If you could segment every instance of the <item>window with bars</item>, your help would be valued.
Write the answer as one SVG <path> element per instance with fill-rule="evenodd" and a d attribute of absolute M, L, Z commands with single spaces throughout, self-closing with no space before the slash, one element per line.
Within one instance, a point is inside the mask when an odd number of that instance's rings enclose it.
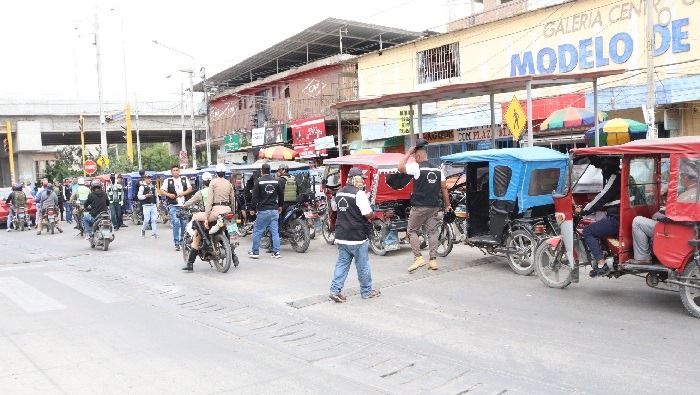
<path fill-rule="evenodd" d="M 418 52 L 419 78 L 419 84 L 432 82 L 454 77 L 460 77 L 459 43 L 455 42 L 438 47 Z"/>

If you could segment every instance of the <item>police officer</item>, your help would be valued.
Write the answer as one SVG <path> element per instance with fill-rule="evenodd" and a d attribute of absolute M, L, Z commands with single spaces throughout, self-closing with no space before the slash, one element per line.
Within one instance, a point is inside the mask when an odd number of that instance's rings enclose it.
<path fill-rule="evenodd" d="M 210 182 L 206 193 L 205 210 L 194 215 L 192 219 L 197 231 L 194 236 L 188 258 L 187 265 L 181 269 L 188 271 L 193 271 L 193 264 L 198 252 L 200 245 L 200 240 L 208 241 L 204 236 L 201 221 L 204 225 L 204 229 L 209 229 L 209 222 L 217 219 L 218 215 L 233 211 L 233 207 L 235 203 L 235 194 L 233 186 L 225 177 L 226 167 L 223 163 L 218 163 L 215 170 L 218 177 Z"/>
<path fill-rule="evenodd" d="M 202 176 L 203 188 L 198 191 L 188 200 L 183 204 L 182 208 L 188 208 L 198 203 L 203 209 L 205 207 L 208 196 L 209 189 L 208 188 L 212 179 L 211 173 L 205 172 Z"/>
<path fill-rule="evenodd" d="M 255 259 L 259 258 L 259 249 L 260 239 L 264 231 L 269 227 L 272 240 L 273 251 L 272 258 L 280 258 L 280 242 L 278 230 L 278 219 L 282 209 L 283 195 L 283 190 L 280 186 L 278 180 L 270 175 L 270 164 L 264 163 L 261 167 L 262 176 L 257 179 L 253 188 L 252 197 L 256 212 L 252 210 L 251 215 L 257 214 L 254 227 L 253 242 L 252 250 L 247 254 L 250 258 Z"/>
<path fill-rule="evenodd" d="M 452 211 L 446 185 L 444 173 L 436 166 L 427 160 L 427 154 L 424 147 L 429 143 L 423 139 L 418 139 L 415 146 L 409 148 L 407 152 L 398 165 L 399 172 L 414 176 L 414 188 L 411 197 L 411 209 L 408 221 L 408 237 L 414 257 L 413 264 L 408 268 L 409 273 L 426 264 L 421 254 L 418 232 L 423 225 L 428 235 L 429 255 L 429 269 L 437 270 L 437 258 L 438 238 L 436 229 L 441 202 L 439 198 L 442 193 L 446 212 Z M 406 163 L 413 154 L 416 163 Z"/>
<path fill-rule="evenodd" d="M 70 198 L 70 203 L 74 203 L 78 201 L 82 207 L 90 193 L 90 189 L 85 185 L 85 179 L 81 177 L 77 179 L 77 185 Z M 76 222 L 84 220 L 81 215 L 85 207 L 80 208 L 75 208 L 72 214 L 76 215 Z M 77 223 L 74 229 L 79 229 L 79 225 Z"/>
<path fill-rule="evenodd" d="M 375 217 L 364 190 L 364 176 L 361 170 L 355 167 L 349 170 L 347 184 L 337 192 L 331 203 L 332 210 L 337 212 L 337 217 L 335 231 L 335 242 L 338 246 L 339 255 L 335 267 L 333 280 L 330 289 L 330 299 L 340 304 L 347 300 L 341 292 L 348 274 L 351 263 L 354 257 L 360 285 L 360 292 L 363 299 L 372 298 L 380 296 L 380 290 L 372 290 L 372 281 L 368 258 L 368 221 L 372 221 Z"/>
<path fill-rule="evenodd" d="M 122 180 L 122 175 L 118 174 L 116 177 L 115 182 L 109 185 L 107 189 L 107 193 L 110 203 L 112 224 L 115 230 L 119 230 L 120 227 L 125 226 L 123 223 L 122 207 L 124 203 L 124 192 Z"/>

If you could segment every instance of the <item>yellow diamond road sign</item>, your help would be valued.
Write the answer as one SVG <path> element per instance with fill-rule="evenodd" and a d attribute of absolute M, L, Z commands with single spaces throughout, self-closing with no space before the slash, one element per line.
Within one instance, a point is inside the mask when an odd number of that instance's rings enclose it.
<path fill-rule="evenodd" d="M 517 141 L 520 137 L 520 135 L 525 128 L 527 124 L 527 116 L 520 103 L 515 96 L 514 96 L 507 109 L 505 115 L 505 120 L 507 125 L 513 134 L 513 138 Z"/>
<path fill-rule="evenodd" d="M 109 160 L 106 156 L 102 155 L 96 160 L 96 162 L 99 166 L 104 167 L 109 166 L 110 161 Z"/>

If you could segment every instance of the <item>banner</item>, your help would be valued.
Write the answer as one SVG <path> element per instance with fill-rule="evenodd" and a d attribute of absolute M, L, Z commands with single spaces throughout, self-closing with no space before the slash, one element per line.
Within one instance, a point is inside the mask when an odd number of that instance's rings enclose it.
<path fill-rule="evenodd" d="M 240 149 L 241 146 L 240 141 L 240 135 L 236 134 L 230 134 L 232 135 L 228 135 L 224 136 L 224 148 L 225 152 L 234 152 Z"/>
<path fill-rule="evenodd" d="M 292 140 L 294 146 L 300 146 L 313 145 L 315 139 L 321 138 L 326 136 L 325 123 L 325 117 L 316 117 L 312 118 L 298 120 L 289 125 L 292 131 Z"/>
<path fill-rule="evenodd" d="M 251 130 L 252 138 L 252 146 L 254 147 L 261 146 L 265 144 L 265 128 L 255 128 Z"/>
<path fill-rule="evenodd" d="M 286 124 L 277 124 L 279 125 L 270 126 L 266 127 L 264 133 L 264 145 L 270 145 L 278 143 L 282 143 L 286 142 L 287 138 L 287 130 Z"/>

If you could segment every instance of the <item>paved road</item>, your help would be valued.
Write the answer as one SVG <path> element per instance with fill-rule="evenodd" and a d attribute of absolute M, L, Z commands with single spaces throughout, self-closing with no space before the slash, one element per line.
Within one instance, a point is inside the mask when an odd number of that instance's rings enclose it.
<path fill-rule="evenodd" d="M 677 293 L 649 289 L 639 278 L 587 279 L 564 290 L 547 289 L 535 276 L 523 277 L 512 273 L 502 258 L 484 256 L 477 250 L 458 245 L 440 264 L 440 271 L 406 274 L 411 257 L 408 247 L 384 257 L 370 256 L 374 281 L 384 294 L 379 299 L 363 300 L 358 295 L 356 276 L 352 272 L 345 287 L 348 303 L 338 305 L 326 299 L 337 250 L 317 238 L 304 255 L 282 246 L 283 259 L 250 260 L 244 255 L 252 239 L 241 239 L 241 265 L 222 275 L 198 260 L 193 274 L 181 272 L 182 256 L 172 248 L 170 228 L 161 226 L 159 240 L 141 239 L 135 226 L 120 230 L 109 252 L 97 251 L 69 232 L 52 236 L 13 232 L 0 234 L 0 387 L 3 393 L 141 393 L 145 392 L 250 393 L 389 393 L 490 394 L 533 393 L 697 393 L 700 381 L 694 369 L 700 360 L 700 321 L 686 314 Z"/>

